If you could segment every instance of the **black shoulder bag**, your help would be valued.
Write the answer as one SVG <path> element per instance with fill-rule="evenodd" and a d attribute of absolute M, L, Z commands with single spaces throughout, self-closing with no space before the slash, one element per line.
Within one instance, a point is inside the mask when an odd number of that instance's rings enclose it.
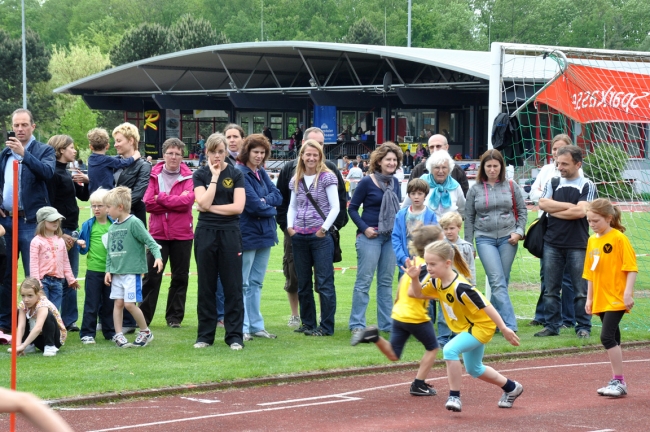
<path fill-rule="evenodd" d="M 333 240 L 334 244 L 334 253 L 333 262 L 337 263 L 342 261 L 342 251 L 340 245 L 340 234 L 337 228 L 333 225 L 329 228 L 329 232 Z M 325 222 L 326 217 L 312 196 L 303 177 L 302 180 L 302 184 L 305 190 L 307 197 L 318 213 Z"/>
<path fill-rule="evenodd" d="M 548 216 L 545 211 L 541 216 L 533 221 L 527 230 L 523 245 L 530 253 L 536 257 L 541 258 L 543 257 L 544 243 L 544 236 L 547 229 L 548 220 Z M 552 191 L 554 193 L 559 184 L 559 178 L 554 176 L 551 180 Z"/>

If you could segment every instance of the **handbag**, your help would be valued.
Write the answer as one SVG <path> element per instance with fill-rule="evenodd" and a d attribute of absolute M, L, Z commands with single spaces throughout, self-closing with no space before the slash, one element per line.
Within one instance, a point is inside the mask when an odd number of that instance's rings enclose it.
<path fill-rule="evenodd" d="M 548 219 L 548 214 L 545 212 L 539 217 L 532 222 L 527 231 L 523 246 L 533 255 L 538 258 L 543 258 L 544 242 L 544 237 L 547 229 Z M 554 193 L 559 184 L 559 178 L 555 177 L 551 179 L 552 192 Z"/>
<path fill-rule="evenodd" d="M 333 225 L 329 228 L 329 232 L 333 240 L 334 246 L 334 251 L 333 262 L 337 263 L 342 261 L 342 251 L 340 245 L 340 234 L 337 228 Z M 318 213 L 325 222 L 326 217 L 312 196 L 303 177 L 302 182 L 304 188 L 306 192 L 307 197 Z"/>

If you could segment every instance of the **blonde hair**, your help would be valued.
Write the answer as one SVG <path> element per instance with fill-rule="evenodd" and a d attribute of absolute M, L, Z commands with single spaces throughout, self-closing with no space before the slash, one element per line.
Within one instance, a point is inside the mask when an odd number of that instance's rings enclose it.
<path fill-rule="evenodd" d="M 316 169 L 316 176 L 314 180 L 314 186 L 316 188 L 319 177 L 322 172 L 331 172 L 325 164 L 323 150 L 321 145 L 315 140 L 309 139 L 304 141 L 300 149 L 298 157 L 298 161 L 295 173 L 294 190 L 298 191 L 299 190 L 298 186 L 305 174 L 306 167 L 302 158 L 307 148 L 310 147 L 316 149 L 319 154 L 319 162 Z"/>
<path fill-rule="evenodd" d="M 425 253 L 435 255 L 445 260 L 453 261 L 453 267 L 461 273 L 464 277 L 469 278 L 471 277 L 471 272 L 461 253 L 456 246 L 451 244 L 445 240 L 436 241 L 426 246 Z"/>
<path fill-rule="evenodd" d="M 434 242 L 441 240 L 442 234 L 443 236 L 442 230 L 439 225 L 428 225 L 424 226 L 421 226 L 412 231 L 411 235 L 411 239 L 408 244 L 409 252 L 412 255 L 416 255 L 420 257 L 424 256 L 426 246 Z"/>
<path fill-rule="evenodd" d="M 119 186 L 107 192 L 103 199 L 104 204 L 110 206 L 116 206 L 114 207 L 122 206 L 125 213 L 130 213 L 131 209 L 131 192 L 130 188 L 123 186 Z"/>
<path fill-rule="evenodd" d="M 39 280 L 33 277 L 32 277 L 27 276 L 21 284 L 20 286 L 20 290 L 25 289 L 31 289 L 33 290 L 35 295 L 39 295 L 39 294 L 42 290 Z"/>
<path fill-rule="evenodd" d="M 93 203 L 102 203 L 103 205 L 104 199 L 104 198 L 109 191 L 108 189 L 100 188 L 99 188 L 93 192 L 89 197 L 89 198 L 88 202 Z"/>
<path fill-rule="evenodd" d="M 115 127 L 112 133 L 112 136 L 115 137 L 117 133 L 121 133 L 125 138 L 134 140 L 133 145 L 137 151 L 139 141 L 140 139 L 140 135 L 137 127 L 131 123 L 125 122 Z"/>
<path fill-rule="evenodd" d="M 225 149 L 227 149 L 227 141 L 225 135 L 218 133 L 212 133 L 207 139 L 205 143 L 205 149 L 206 153 L 209 152 L 216 152 L 219 144 L 223 144 Z"/>
<path fill-rule="evenodd" d="M 36 231 L 35 229 L 35 234 L 44 237 L 46 237 L 46 229 L 45 225 L 46 221 L 44 220 L 37 224 Z M 61 222 L 60 224 L 61 219 L 58 219 L 59 222 L 58 227 L 54 234 L 54 235 L 58 237 L 62 237 L 63 236 L 63 232 L 61 226 Z"/>
<path fill-rule="evenodd" d="M 564 134 L 559 134 L 554 136 L 551 142 L 551 149 L 557 141 L 562 141 L 568 145 L 573 145 L 573 142 L 569 136 L 570 135 Z"/>
<path fill-rule="evenodd" d="M 109 146 L 109 136 L 107 130 L 103 128 L 92 128 L 87 134 L 87 138 L 89 142 L 90 146 L 93 150 L 101 151 Z"/>
<path fill-rule="evenodd" d="M 461 216 L 458 212 L 447 212 L 441 217 L 438 222 L 443 229 L 450 225 L 455 225 L 462 229 L 463 224 L 463 220 Z"/>
<path fill-rule="evenodd" d="M 618 230 L 623 233 L 627 230 L 621 223 L 621 219 L 622 215 L 619 207 L 614 205 L 608 200 L 604 198 L 600 198 L 588 203 L 587 210 L 606 218 L 611 216 L 610 226 Z"/>
<path fill-rule="evenodd" d="M 74 143 L 72 138 L 67 135 L 53 135 L 48 141 L 48 145 L 52 147 L 55 151 L 55 155 L 56 159 L 60 158 L 64 150 L 68 148 L 72 144 Z"/>

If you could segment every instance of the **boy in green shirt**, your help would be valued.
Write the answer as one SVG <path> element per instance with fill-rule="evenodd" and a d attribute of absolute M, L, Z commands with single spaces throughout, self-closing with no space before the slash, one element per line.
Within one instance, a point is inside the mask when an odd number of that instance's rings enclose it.
<path fill-rule="evenodd" d="M 122 186 L 110 190 L 103 199 L 108 214 L 114 221 L 108 232 L 105 284 L 111 286 L 110 298 L 114 300 L 113 318 L 116 333 L 113 339 L 117 346 L 123 348 L 131 346 L 144 347 L 154 338 L 147 325 L 144 317 L 136 302 L 142 302 L 142 284 L 141 275 L 148 272 L 145 247 L 148 247 L 155 259 L 153 266 L 161 273 L 163 264 L 159 247 L 146 229 L 142 221 L 130 214 L 131 206 L 131 192 L 129 188 Z M 122 332 L 123 309 L 125 308 L 130 312 L 135 319 L 140 331 L 132 346 Z"/>

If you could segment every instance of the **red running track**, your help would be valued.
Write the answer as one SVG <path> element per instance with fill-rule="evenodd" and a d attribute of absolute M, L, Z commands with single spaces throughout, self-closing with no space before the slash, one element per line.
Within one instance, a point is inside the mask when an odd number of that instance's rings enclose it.
<path fill-rule="evenodd" d="M 650 424 L 650 346 L 645 348 L 624 350 L 625 374 L 630 394 L 624 398 L 616 399 L 598 396 L 596 390 L 610 380 L 611 370 L 605 351 L 580 355 L 491 363 L 499 371 L 523 384 L 525 390 L 512 409 L 501 409 L 496 406 L 502 390 L 467 376 L 463 377 L 463 413 L 453 413 L 443 408 L 449 391 L 444 368 L 433 369 L 428 380 L 440 393 L 433 397 L 413 397 L 407 391 L 416 371 L 389 373 L 221 391 L 97 405 L 61 408 L 60 414 L 78 431 L 211 431 L 270 430 L 377 431 L 392 430 L 415 431 L 441 430 L 474 431 L 649 431 Z M 19 417 L 18 431 L 33 430 Z M 0 421 L 0 430 L 8 430 L 8 419 L 5 415 Z M 375 349 L 363 346 L 359 349 Z"/>

